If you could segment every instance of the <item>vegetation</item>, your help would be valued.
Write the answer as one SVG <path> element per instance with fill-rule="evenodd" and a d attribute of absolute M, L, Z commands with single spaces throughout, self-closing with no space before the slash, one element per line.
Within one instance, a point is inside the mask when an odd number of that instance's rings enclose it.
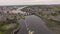
<path fill-rule="evenodd" d="M 55 7 L 52 9 L 54 9 L 58 11 L 60 11 L 60 7 Z"/>
<path fill-rule="evenodd" d="M 12 19 L 8 18 L 7 19 L 6 21 L 1 20 L 3 21 L 0 21 L 0 34 L 11 34 L 11 32 L 19 26 L 18 22 L 16 18 Z"/>
<path fill-rule="evenodd" d="M 51 13 L 52 16 L 57 16 L 57 14 L 55 13 Z"/>
<path fill-rule="evenodd" d="M 23 15 L 20 16 L 21 19 L 25 19 L 25 16 Z"/>
<path fill-rule="evenodd" d="M 0 31 L 0 34 L 4 34 L 4 33 Z"/>
<path fill-rule="evenodd" d="M 7 28 L 9 25 L 10 24 L 6 24 L 2 26 L 2 30 L 7 30 Z"/>
<path fill-rule="evenodd" d="M 25 19 L 25 15 L 18 13 L 18 14 L 20 18 L 18 19 Z"/>

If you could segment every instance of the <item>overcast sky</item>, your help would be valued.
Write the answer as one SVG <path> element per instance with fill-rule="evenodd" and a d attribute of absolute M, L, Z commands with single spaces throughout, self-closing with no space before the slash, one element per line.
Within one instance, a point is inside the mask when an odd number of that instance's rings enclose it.
<path fill-rule="evenodd" d="M 0 0 L 0 5 L 26 5 L 37 4 L 60 4 L 60 0 Z"/>

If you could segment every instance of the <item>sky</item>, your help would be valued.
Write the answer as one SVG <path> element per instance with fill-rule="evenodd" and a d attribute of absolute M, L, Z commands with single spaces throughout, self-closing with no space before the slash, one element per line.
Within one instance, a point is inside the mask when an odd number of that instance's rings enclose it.
<path fill-rule="evenodd" d="M 60 4 L 60 0 L 0 0 L 0 5 L 35 5 L 38 4 L 36 5 L 45 4 Z"/>

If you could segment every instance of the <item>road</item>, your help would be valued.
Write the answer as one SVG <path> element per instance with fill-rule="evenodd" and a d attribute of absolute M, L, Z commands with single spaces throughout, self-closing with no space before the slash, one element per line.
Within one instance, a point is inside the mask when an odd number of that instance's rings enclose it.
<path fill-rule="evenodd" d="M 21 19 L 23 20 L 20 20 L 20 24 L 21 28 L 17 34 L 29 34 L 29 30 L 30 31 L 32 32 L 33 30 L 33 34 L 52 34 L 52 32 L 50 32 L 50 31 L 45 24 L 46 23 L 42 20 L 40 20 L 42 19 L 34 15 L 30 15 L 32 16 L 26 16 L 25 20 Z"/>

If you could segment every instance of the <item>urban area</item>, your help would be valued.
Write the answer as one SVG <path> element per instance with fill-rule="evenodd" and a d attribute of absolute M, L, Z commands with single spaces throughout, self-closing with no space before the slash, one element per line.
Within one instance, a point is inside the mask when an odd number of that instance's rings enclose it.
<path fill-rule="evenodd" d="M 19 6 L 15 5 L 13 6 L 0 6 L 0 34 L 60 34 L 60 5 L 17 5 Z"/>

